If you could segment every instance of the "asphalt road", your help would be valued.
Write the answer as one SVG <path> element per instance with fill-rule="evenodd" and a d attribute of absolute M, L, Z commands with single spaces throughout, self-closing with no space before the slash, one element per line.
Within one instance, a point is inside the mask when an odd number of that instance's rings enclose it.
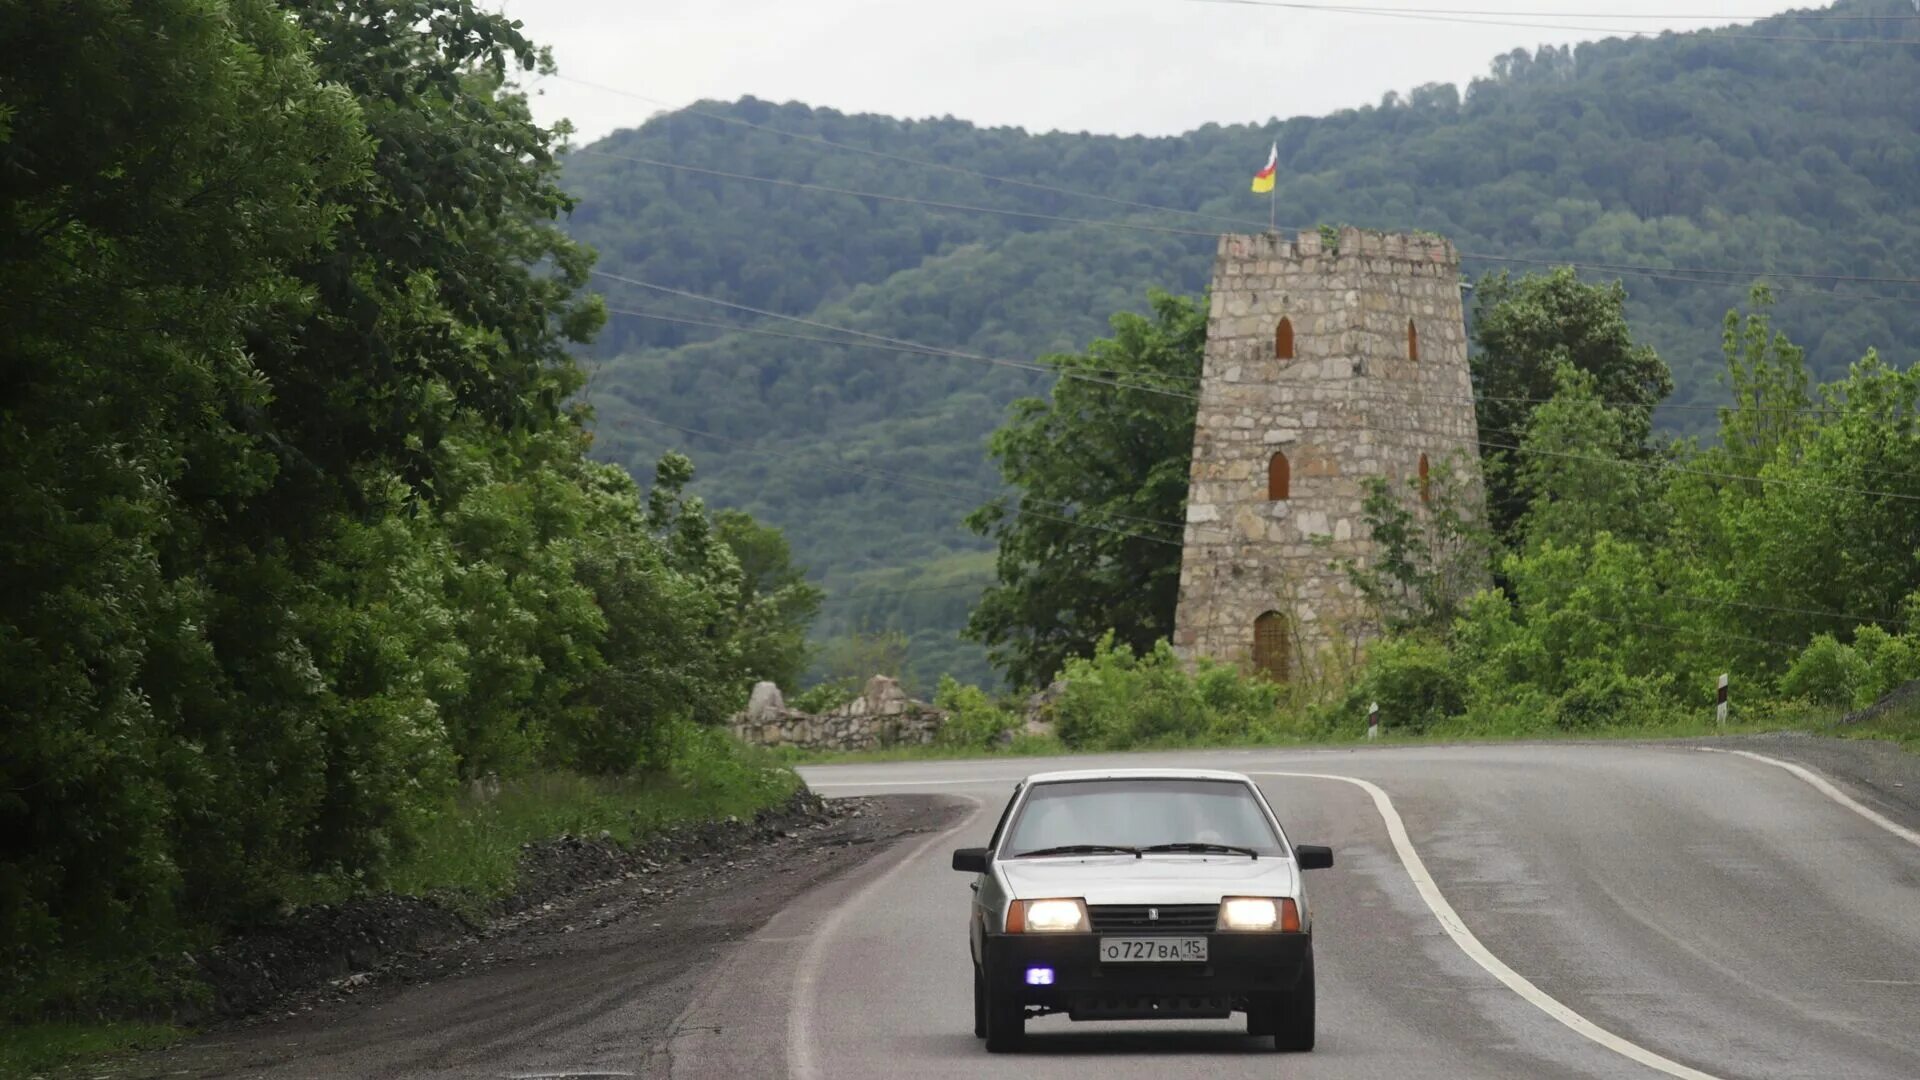
<path fill-rule="evenodd" d="M 947 867 L 950 848 L 984 842 L 1016 776 L 1070 763 L 994 761 L 815 767 L 803 771 L 823 795 L 938 792 L 981 807 L 950 831 L 914 840 L 795 899 L 708 972 L 646 1072 L 687 1078 L 1126 1077 L 1836 1077 L 1911 1080 L 1920 1076 L 1920 834 L 1898 806 L 1877 823 L 1794 773 L 1753 758 L 1673 746 L 1532 745 L 1325 752 L 1229 751 L 1127 756 L 1125 764 L 1174 763 L 1255 773 L 1296 841 L 1333 844 L 1338 867 L 1309 878 L 1316 916 L 1320 1043 L 1311 1055 L 1273 1055 L 1228 1021 L 1076 1024 L 1057 1016 L 1029 1022 L 1030 1048 L 1019 1056 L 989 1056 L 972 1036 L 965 923 L 967 880 Z M 1839 778 L 1836 792 L 1873 798 Z"/>

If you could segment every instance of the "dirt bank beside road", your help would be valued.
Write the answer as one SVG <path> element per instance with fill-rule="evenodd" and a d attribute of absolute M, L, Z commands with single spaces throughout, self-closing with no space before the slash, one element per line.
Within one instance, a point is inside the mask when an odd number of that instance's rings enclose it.
<path fill-rule="evenodd" d="M 857 865 L 901 838 L 942 827 L 960 812 L 958 805 L 929 795 L 833 800 L 757 822 L 720 825 L 630 853 L 594 841 L 563 839 L 530 853 L 529 889 L 486 925 L 454 933 L 432 916 L 420 947 L 402 947 L 374 963 L 285 998 L 276 991 L 333 963 L 314 933 L 351 935 L 362 959 L 373 957 L 373 939 L 405 938 L 417 920 L 408 912 L 394 928 L 335 912 L 229 955 L 222 990 L 229 1009 L 279 999 L 260 1016 L 221 1024 L 182 1046 L 88 1071 L 117 1077 L 638 1075 L 647 1046 L 676 1035 L 670 1028 L 706 968 L 729 944 L 747 936 L 796 895 Z M 307 960 L 288 962 L 288 950 Z"/>

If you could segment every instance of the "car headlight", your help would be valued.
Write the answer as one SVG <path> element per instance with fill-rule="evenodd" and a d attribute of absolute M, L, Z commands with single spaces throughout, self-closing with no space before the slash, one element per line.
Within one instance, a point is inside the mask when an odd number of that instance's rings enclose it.
<path fill-rule="evenodd" d="M 1230 897 L 1222 899 L 1217 926 L 1220 931 L 1267 931 L 1298 932 L 1301 928 L 1298 906 L 1292 898 Z"/>
<path fill-rule="evenodd" d="M 1009 905 L 1006 922 L 1007 933 L 1083 932 L 1090 929 L 1084 900 L 1076 898 L 1054 899 L 1016 900 Z"/>

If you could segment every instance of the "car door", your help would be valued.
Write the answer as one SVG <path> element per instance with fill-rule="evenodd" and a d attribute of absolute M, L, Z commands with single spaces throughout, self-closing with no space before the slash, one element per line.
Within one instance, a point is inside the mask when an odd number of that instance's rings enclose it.
<path fill-rule="evenodd" d="M 973 893 L 969 932 L 971 952 L 976 965 L 982 962 L 985 935 L 988 927 L 996 924 L 1008 898 L 999 882 L 999 877 L 992 869 L 992 863 L 1002 842 L 1006 828 L 1020 799 L 1024 785 L 1017 784 L 997 823 L 988 845 L 989 871 L 976 876 L 970 887 Z"/>

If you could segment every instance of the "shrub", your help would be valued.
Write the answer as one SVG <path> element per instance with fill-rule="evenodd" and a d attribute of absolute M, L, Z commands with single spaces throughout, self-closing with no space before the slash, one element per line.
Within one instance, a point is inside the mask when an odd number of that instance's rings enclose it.
<path fill-rule="evenodd" d="M 1830 634 L 1820 634 L 1795 658 L 1781 682 L 1781 691 L 1790 697 L 1819 704 L 1847 706 L 1854 702 L 1857 692 L 1868 680 L 1868 667 L 1853 647 L 1840 642 Z"/>
<path fill-rule="evenodd" d="M 1279 732 L 1284 688 L 1264 679 L 1244 675 L 1235 668 L 1202 660 L 1190 672 L 1164 639 L 1141 657 L 1106 635 L 1090 658 L 1071 659 L 1061 674 L 1066 686 L 1054 707 L 1057 737 L 1067 746 L 1078 749 L 1122 749 L 1152 743 L 1179 743 L 1269 737 Z"/>
<path fill-rule="evenodd" d="M 1849 708 L 1865 707 L 1897 687 L 1920 676 L 1920 642 L 1910 635 L 1894 635 L 1877 626 L 1867 625 L 1856 630 L 1852 644 L 1843 643 L 1830 634 L 1820 634 L 1796 657 L 1781 681 L 1781 691 L 1788 697 L 1812 703 Z"/>
<path fill-rule="evenodd" d="M 1597 669 L 1578 678 L 1555 702 L 1552 713 L 1556 726 L 1565 731 L 1579 731 L 1626 725 L 1638 726 L 1678 721 L 1681 716 L 1670 692 L 1671 677 L 1633 676 L 1610 667 Z"/>
<path fill-rule="evenodd" d="M 794 695 L 787 703 L 792 708 L 802 712 L 818 715 L 844 706 L 859 696 L 861 686 L 856 678 L 847 678 L 824 680 Z"/>
<path fill-rule="evenodd" d="M 960 683 L 949 675 L 941 677 L 934 704 L 948 715 L 936 734 L 939 745 L 960 748 L 984 749 L 992 746 L 1002 734 L 1018 727 L 1021 718 L 1013 712 L 1000 707 L 979 687 Z"/>
<path fill-rule="evenodd" d="M 1875 625 L 1866 625 L 1855 631 L 1854 648 L 1866 670 L 1852 703 L 1856 707 L 1864 707 L 1905 683 L 1920 677 L 1920 642 L 1911 636 L 1896 636 Z"/>
<path fill-rule="evenodd" d="M 1370 703 L 1379 703 L 1384 725 L 1392 730 L 1416 734 L 1425 732 L 1442 721 L 1467 711 L 1468 684 L 1459 662 L 1444 645 L 1417 638 L 1386 639 L 1374 647 L 1358 679 L 1348 693 L 1336 728 L 1363 721 Z"/>
<path fill-rule="evenodd" d="M 1502 687 L 1498 693 L 1477 693 L 1470 697 L 1466 714 L 1446 722 L 1446 730 L 1464 735 L 1495 737 L 1521 737 L 1550 733 L 1556 729 L 1556 703 L 1553 697 L 1534 686 L 1521 684 Z"/>

